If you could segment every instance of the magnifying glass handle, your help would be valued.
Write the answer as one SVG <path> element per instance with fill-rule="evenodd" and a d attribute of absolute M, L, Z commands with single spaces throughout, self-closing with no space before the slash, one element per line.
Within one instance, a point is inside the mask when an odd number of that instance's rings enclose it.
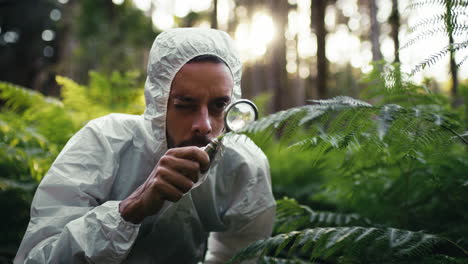
<path fill-rule="evenodd" d="M 216 138 L 215 138 L 206 146 L 205 146 L 203 150 L 209 155 L 210 161 L 210 166 L 219 148 L 220 141 Z"/>

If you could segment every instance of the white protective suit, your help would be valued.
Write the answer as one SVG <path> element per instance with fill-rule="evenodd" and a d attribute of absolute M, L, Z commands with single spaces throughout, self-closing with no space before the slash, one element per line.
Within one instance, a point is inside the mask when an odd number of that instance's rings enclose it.
<path fill-rule="evenodd" d="M 208 250 L 205 263 L 222 263 L 239 249 L 254 241 L 270 235 L 275 211 L 275 203 L 271 190 L 268 160 L 258 147 L 246 138 L 227 137 L 223 140 L 224 150 L 219 152 L 209 171 L 205 182 L 187 193 L 183 198 L 158 215 L 148 217 L 140 224 L 133 224 L 122 219 L 118 208 L 119 202 L 127 197 L 146 180 L 162 155 L 167 151 L 166 134 L 166 108 L 172 80 L 180 68 L 191 59 L 201 54 L 212 54 L 224 60 L 232 72 L 234 83 L 233 100 L 240 97 L 241 64 L 234 50 L 230 37 L 224 32 L 210 29 L 173 29 L 162 33 L 157 37 L 150 52 L 145 93 L 147 108 L 142 116 L 111 114 L 91 121 L 70 139 L 41 182 L 35 195 L 31 209 L 31 219 L 14 262 L 22 263 L 195 263 L 202 260 L 208 235 Z"/>

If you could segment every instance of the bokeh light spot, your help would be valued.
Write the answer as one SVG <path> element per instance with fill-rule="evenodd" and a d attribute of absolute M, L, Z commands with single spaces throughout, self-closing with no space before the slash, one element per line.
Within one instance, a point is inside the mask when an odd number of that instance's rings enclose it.
<path fill-rule="evenodd" d="M 4 35 L 3 37 L 5 42 L 8 43 L 15 43 L 17 42 L 19 38 L 19 34 L 17 32 L 13 31 L 7 31 Z"/>
<path fill-rule="evenodd" d="M 62 15 L 60 11 L 61 10 L 55 9 L 53 9 L 50 13 L 50 19 L 54 21 L 57 21 L 61 19 Z"/>
<path fill-rule="evenodd" d="M 159 9 L 158 9 L 153 13 L 152 17 L 152 21 L 154 25 L 158 28 L 162 30 L 165 30 L 173 27 L 174 25 L 174 20 L 173 16 Z"/>
<path fill-rule="evenodd" d="M 42 32 L 42 39 L 45 41 L 51 41 L 55 38 L 55 34 L 54 31 L 50 30 L 51 29 L 47 29 Z"/>
<path fill-rule="evenodd" d="M 50 46 L 46 46 L 43 50 L 43 54 L 44 56 L 49 58 L 53 56 L 54 54 L 54 49 Z"/>
<path fill-rule="evenodd" d="M 149 11 L 151 7 L 151 0 L 133 0 L 134 3 L 136 7 L 145 12 Z"/>

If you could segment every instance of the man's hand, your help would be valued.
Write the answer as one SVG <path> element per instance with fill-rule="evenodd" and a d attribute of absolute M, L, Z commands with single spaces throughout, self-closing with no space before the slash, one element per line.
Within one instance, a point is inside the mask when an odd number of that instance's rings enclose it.
<path fill-rule="evenodd" d="M 157 213 L 162 207 L 165 200 L 175 202 L 181 199 L 183 195 L 191 189 L 194 183 L 198 181 L 198 172 L 207 170 L 209 166 L 209 157 L 207 153 L 198 147 L 191 146 L 191 147 L 172 148 L 168 150 L 155 167 L 145 182 L 128 197 L 120 203 L 119 210 L 123 218 L 127 221 L 135 223 L 139 223 L 147 216 Z"/>

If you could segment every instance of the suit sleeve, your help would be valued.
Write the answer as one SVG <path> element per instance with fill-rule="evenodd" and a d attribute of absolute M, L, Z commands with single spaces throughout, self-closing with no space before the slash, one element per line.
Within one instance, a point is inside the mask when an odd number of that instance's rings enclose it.
<path fill-rule="evenodd" d="M 25 235 L 13 263 L 81 263 L 85 262 L 100 263 L 120 263 L 128 254 L 138 234 L 139 226 L 125 221 L 121 218 L 118 207 L 120 201 L 107 201 L 118 166 L 119 161 L 108 139 L 100 132 L 98 120 L 95 120 L 79 131 L 66 145 L 55 161 L 37 189 L 31 208 L 31 218 Z"/>

